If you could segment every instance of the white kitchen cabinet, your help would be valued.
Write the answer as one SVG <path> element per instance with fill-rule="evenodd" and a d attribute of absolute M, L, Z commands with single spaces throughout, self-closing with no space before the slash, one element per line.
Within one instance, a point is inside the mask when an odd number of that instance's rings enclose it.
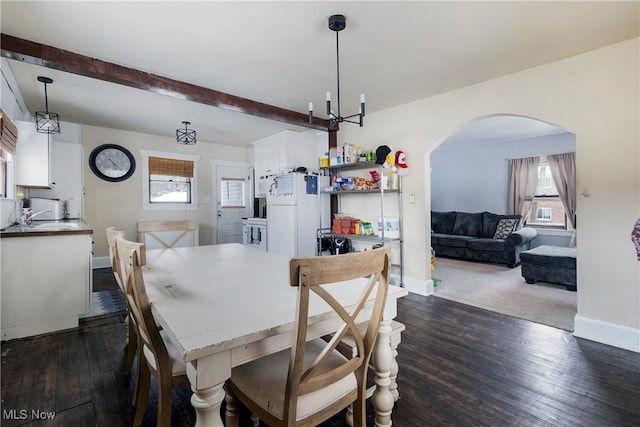
<path fill-rule="evenodd" d="M 52 178 L 56 186 L 50 189 L 34 188 L 30 189 L 28 196 L 54 199 L 58 199 L 64 202 L 67 218 L 83 218 L 83 149 L 80 136 L 81 125 L 62 121 L 61 126 L 61 134 L 51 134 L 53 174 Z"/>
<path fill-rule="evenodd" d="M 76 327 L 79 321 L 79 314 L 89 312 L 89 298 L 92 284 L 91 259 L 92 236 L 88 234 L 73 233 L 73 234 L 0 238 L 1 260 L 1 317 L 2 339 L 5 340 L 29 336 Z"/>
<path fill-rule="evenodd" d="M 53 188 L 55 184 L 53 177 L 53 170 L 52 141 L 48 134 L 36 133 L 34 122 L 16 121 L 15 123 L 18 130 L 18 134 L 15 157 L 15 184 L 24 187 L 47 188 Z"/>
<path fill-rule="evenodd" d="M 281 174 L 294 168 L 305 167 L 310 171 L 314 171 L 318 169 L 319 158 L 327 151 L 328 143 L 327 133 L 314 130 L 303 132 L 286 130 L 253 142 L 254 150 L 254 166 L 256 186 L 256 195 L 264 197 L 258 186 L 260 178 Z"/>

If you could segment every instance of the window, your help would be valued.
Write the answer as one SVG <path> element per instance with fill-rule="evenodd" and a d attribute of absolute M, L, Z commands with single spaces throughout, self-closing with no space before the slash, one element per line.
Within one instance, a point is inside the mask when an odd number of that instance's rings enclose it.
<path fill-rule="evenodd" d="M 246 208 L 245 193 L 245 182 L 243 179 L 227 178 L 222 178 L 220 195 L 221 205 L 224 208 Z"/>
<path fill-rule="evenodd" d="M 148 157 L 149 171 L 149 203 L 191 203 L 191 184 L 193 177 L 194 162 L 189 160 L 184 160 L 156 157 Z"/>
<path fill-rule="evenodd" d="M 567 220 L 565 212 L 552 177 L 549 162 L 543 155 L 539 160 L 537 188 L 532 203 L 532 208 L 526 220 L 526 224 L 532 226 L 550 227 L 567 229 Z"/>
<path fill-rule="evenodd" d="M 141 150 L 143 169 L 143 210 L 173 210 L 184 209 L 193 210 L 197 209 L 197 163 L 199 156 L 165 153 Z"/>

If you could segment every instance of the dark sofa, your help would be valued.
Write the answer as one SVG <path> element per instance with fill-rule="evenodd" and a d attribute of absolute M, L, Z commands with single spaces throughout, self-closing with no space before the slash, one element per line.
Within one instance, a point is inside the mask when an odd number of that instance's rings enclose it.
<path fill-rule="evenodd" d="M 531 242 L 537 235 L 537 231 L 532 228 L 523 228 L 521 215 L 501 215 L 488 212 L 476 213 L 470 213 L 453 211 L 447 212 L 439 212 L 431 211 L 432 232 L 431 237 L 431 244 L 437 256 L 506 264 L 510 269 L 520 264 L 520 253 L 529 249 Z M 501 226 L 502 236 L 496 234 L 500 220 L 512 220 L 502 222 Z M 513 231 L 509 230 L 510 226 L 513 226 Z"/>

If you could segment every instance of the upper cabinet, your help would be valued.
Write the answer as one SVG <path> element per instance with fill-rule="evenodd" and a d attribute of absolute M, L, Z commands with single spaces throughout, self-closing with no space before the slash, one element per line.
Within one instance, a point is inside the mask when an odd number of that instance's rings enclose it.
<path fill-rule="evenodd" d="M 260 188 L 260 182 L 270 176 L 282 174 L 299 167 L 305 167 L 310 171 L 318 170 L 320 157 L 328 150 L 328 137 L 326 132 L 311 130 L 304 132 L 286 130 L 253 142 L 254 152 L 254 165 L 256 186 L 255 197 L 265 197 L 264 191 L 269 186 Z"/>
<path fill-rule="evenodd" d="M 51 180 L 55 183 L 55 187 L 47 188 L 31 188 L 29 192 L 30 197 L 39 197 L 63 200 L 67 218 L 83 218 L 83 149 L 80 136 L 81 126 L 75 123 L 61 122 L 61 133 L 50 135 L 50 146 L 51 150 L 50 157 L 53 167 Z"/>
<path fill-rule="evenodd" d="M 319 169 L 319 159 L 328 149 L 328 137 L 326 132 L 312 130 L 304 132 L 286 130 L 253 142 L 254 150 L 254 165 L 256 178 L 284 173 L 298 167 L 305 167 L 310 171 Z"/>
<path fill-rule="evenodd" d="M 15 163 L 15 184 L 24 187 L 45 188 L 53 188 L 55 184 L 53 177 L 53 168 L 52 141 L 48 134 L 36 133 L 34 122 L 16 121 L 16 126 L 18 130 L 18 137 L 16 146 Z"/>

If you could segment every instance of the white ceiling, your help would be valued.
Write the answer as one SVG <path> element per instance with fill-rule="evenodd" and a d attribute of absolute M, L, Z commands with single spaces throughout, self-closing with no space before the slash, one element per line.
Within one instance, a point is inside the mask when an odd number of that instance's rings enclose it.
<path fill-rule="evenodd" d="M 368 113 L 374 112 L 616 43 L 639 35 L 639 1 L 588 1 L 584 2 L 524 1 L 499 2 L 355 1 L 246 2 L 242 1 L 156 2 L 44 2 L 1 1 L 1 32 L 91 57 L 304 113 L 310 100 L 315 106 L 315 114 L 322 117 L 325 93 L 336 91 L 335 34 L 327 28 L 327 18 L 339 12 L 347 16 L 347 28 L 340 33 L 340 60 L 342 115 L 357 113 L 360 92 L 366 94 Z M 64 121 L 170 136 L 184 119 L 190 121 L 200 141 L 249 147 L 251 141 L 286 128 L 303 130 L 297 127 L 153 93 L 9 60 L 28 110 L 44 110 L 44 89 L 36 79 L 41 74 L 55 79 L 48 89 L 50 110 L 60 114 Z"/>

